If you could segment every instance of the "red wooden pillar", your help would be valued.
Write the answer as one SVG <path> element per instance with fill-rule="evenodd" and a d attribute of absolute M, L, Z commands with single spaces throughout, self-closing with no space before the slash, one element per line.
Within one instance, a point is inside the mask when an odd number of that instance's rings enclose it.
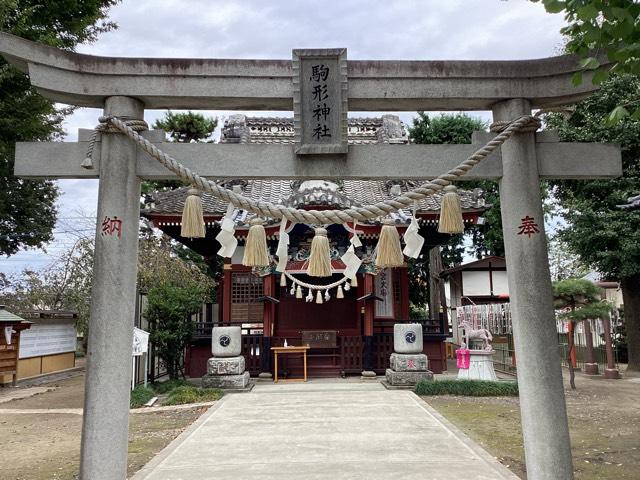
<path fill-rule="evenodd" d="M 373 336 L 373 330 L 375 311 L 375 300 L 364 301 L 364 336 Z M 368 295 L 374 292 L 374 276 L 369 274 L 363 274 L 363 283 L 364 295 Z"/>
<path fill-rule="evenodd" d="M 276 306 L 273 302 L 265 300 L 263 304 L 263 334 L 260 351 L 260 360 L 261 372 L 259 376 L 263 378 L 267 378 L 271 377 L 271 356 L 272 336 L 276 319 Z M 276 277 L 274 274 L 263 277 L 263 295 L 278 298 L 277 292 Z"/>
<path fill-rule="evenodd" d="M 222 323 L 226 325 L 230 324 L 231 320 L 232 279 L 232 265 L 225 260 L 225 263 L 223 267 L 223 274 L 222 319 Z"/>
<path fill-rule="evenodd" d="M 400 274 L 398 276 L 400 284 L 400 319 L 405 320 L 409 320 L 409 286 L 408 267 L 402 267 L 398 269 Z"/>
<path fill-rule="evenodd" d="M 363 376 L 376 376 L 373 372 L 375 368 L 373 352 L 374 347 L 373 343 L 374 339 L 373 334 L 373 330 L 375 311 L 375 299 L 371 299 L 364 301 L 364 332 L 363 371 Z M 368 295 L 375 292 L 374 283 L 374 276 L 366 273 L 362 275 L 363 279 L 363 295 Z"/>
<path fill-rule="evenodd" d="M 276 315 L 276 305 L 270 301 L 266 301 L 262 304 L 264 305 L 263 316 L 263 337 L 272 337 Z M 263 278 L 263 295 L 277 298 L 277 289 L 275 279 L 275 275 L 268 275 Z"/>

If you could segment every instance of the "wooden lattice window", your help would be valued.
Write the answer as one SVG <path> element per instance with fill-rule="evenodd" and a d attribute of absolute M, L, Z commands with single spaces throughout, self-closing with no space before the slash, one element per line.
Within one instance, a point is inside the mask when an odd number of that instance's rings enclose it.
<path fill-rule="evenodd" d="M 233 272 L 232 277 L 231 304 L 231 321 L 235 323 L 251 323 L 263 321 L 263 303 L 254 301 L 263 294 L 263 285 L 262 278 L 256 276 L 248 272 Z"/>

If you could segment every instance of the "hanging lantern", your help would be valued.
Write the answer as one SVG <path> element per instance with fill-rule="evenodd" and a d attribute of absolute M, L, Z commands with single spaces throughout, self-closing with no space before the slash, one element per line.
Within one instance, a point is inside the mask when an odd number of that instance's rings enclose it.
<path fill-rule="evenodd" d="M 260 218 L 255 218 L 250 221 L 250 226 L 245 244 L 244 254 L 242 264 L 245 266 L 250 266 L 265 267 L 269 266 L 270 261 L 266 239 L 266 233 L 263 224 L 264 223 Z"/>
<path fill-rule="evenodd" d="M 376 258 L 375 263 L 377 267 L 385 268 L 386 267 L 398 267 L 404 265 L 404 258 L 402 253 L 402 249 L 400 241 L 400 237 L 394 222 L 390 219 L 384 219 L 376 250 Z"/>
<path fill-rule="evenodd" d="M 441 203 L 440 215 L 439 219 L 438 232 L 452 234 L 464 232 L 464 225 L 461 204 L 457 189 L 454 185 L 449 185 L 444 188 L 445 193 L 442 198 Z"/>
<path fill-rule="evenodd" d="M 188 195 L 185 201 L 182 215 L 181 226 L 181 236 L 188 238 L 205 238 L 205 224 L 203 216 L 203 211 L 201 195 L 197 189 L 189 189 L 187 193 Z"/>
<path fill-rule="evenodd" d="M 326 228 L 316 228 L 314 237 L 311 244 L 311 250 L 309 258 L 308 271 L 307 270 L 308 275 L 315 277 L 326 277 L 331 275 L 331 268 L 330 247 Z"/>

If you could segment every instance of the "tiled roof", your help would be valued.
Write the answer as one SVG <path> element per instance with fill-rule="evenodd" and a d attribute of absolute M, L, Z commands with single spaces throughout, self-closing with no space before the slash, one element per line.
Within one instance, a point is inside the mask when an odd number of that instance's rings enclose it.
<path fill-rule="evenodd" d="M 283 204 L 298 208 L 304 207 L 347 208 L 352 205 L 359 206 L 375 203 L 394 198 L 390 191 L 393 185 L 380 181 L 370 181 L 348 180 L 342 181 L 337 190 L 320 187 L 303 190 L 293 182 L 286 180 L 248 180 L 242 188 L 242 195 L 256 201 L 266 201 L 276 204 Z M 144 210 L 144 215 L 178 215 L 182 212 L 188 188 L 184 187 L 172 191 L 158 192 L 154 195 L 154 203 Z M 485 209 L 484 200 L 478 191 L 459 190 L 463 211 L 480 211 Z M 206 193 L 202 196 L 204 215 L 220 216 L 226 212 L 228 204 Z M 417 213 L 434 213 L 439 212 L 442 193 L 437 193 L 417 203 Z M 408 181 L 399 185 L 401 193 L 413 187 Z"/>
<path fill-rule="evenodd" d="M 272 144 L 294 144 L 294 134 L 293 117 L 248 117 L 239 114 L 230 116 L 224 123 L 220 143 L 249 143 Z M 399 144 L 408 143 L 408 137 L 403 124 L 397 115 L 384 115 L 378 118 L 348 118 L 348 144 L 398 143 Z"/>
<path fill-rule="evenodd" d="M 4 305 L 0 305 L 0 323 L 31 323 L 24 319 L 10 312 L 6 309 Z"/>

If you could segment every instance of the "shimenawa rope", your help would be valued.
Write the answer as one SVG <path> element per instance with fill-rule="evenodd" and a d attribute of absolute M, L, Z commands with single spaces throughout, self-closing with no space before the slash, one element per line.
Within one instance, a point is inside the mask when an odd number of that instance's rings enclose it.
<path fill-rule="evenodd" d="M 399 210 L 409 208 L 415 203 L 439 191 L 464 175 L 514 134 L 523 131 L 536 131 L 540 126 L 540 121 L 536 116 L 524 115 L 506 125 L 496 121 L 495 126 L 503 130 L 484 146 L 477 150 L 464 161 L 454 168 L 430 181 L 412 189 L 397 197 L 362 207 L 353 207 L 343 210 L 304 210 L 250 199 L 223 187 L 195 173 L 165 153 L 139 134 L 136 130 L 145 130 L 147 125 L 141 120 L 125 120 L 112 116 L 99 117 L 100 124 L 97 129 L 106 133 L 120 132 L 139 145 L 142 149 L 181 179 L 190 183 L 193 187 L 210 194 L 237 207 L 264 217 L 279 219 L 284 217 L 293 222 L 316 225 L 329 224 L 342 224 L 382 217 Z"/>

